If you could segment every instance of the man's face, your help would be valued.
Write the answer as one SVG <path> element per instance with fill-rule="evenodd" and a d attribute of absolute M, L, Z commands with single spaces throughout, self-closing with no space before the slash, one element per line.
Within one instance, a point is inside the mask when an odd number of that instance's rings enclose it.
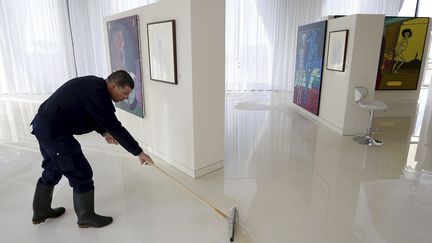
<path fill-rule="evenodd" d="M 121 87 L 117 85 L 115 85 L 111 93 L 111 97 L 114 102 L 119 102 L 124 100 L 128 98 L 130 93 L 132 92 L 132 89 L 128 86 Z"/>

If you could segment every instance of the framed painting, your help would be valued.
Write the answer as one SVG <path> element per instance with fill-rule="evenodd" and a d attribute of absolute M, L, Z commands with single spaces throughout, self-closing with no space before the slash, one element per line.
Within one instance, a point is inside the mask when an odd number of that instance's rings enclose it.
<path fill-rule="evenodd" d="M 156 81 L 164 82 L 172 84 L 177 84 L 178 81 L 177 76 L 176 45 L 175 20 L 166 20 L 168 21 L 163 21 L 151 23 L 147 24 L 148 48 L 149 53 L 150 75 L 150 79 Z"/>
<path fill-rule="evenodd" d="M 333 31 L 329 33 L 328 50 L 327 54 L 327 58 L 326 69 L 329 70 L 344 72 L 345 68 L 345 63 L 347 43 L 348 34 L 348 30 L 342 30 L 338 31 Z"/>
<path fill-rule="evenodd" d="M 319 104 L 321 91 L 321 87 L 323 63 L 323 57 L 325 44 L 327 21 L 319 22 L 301 26 L 298 27 L 297 41 L 296 58 L 295 70 L 294 89 L 293 102 L 312 113 L 318 116 L 319 110 Z"/>
<path fill-rule="evenodd" d="M 376 90 L 416 90 L 418 86 L 418 82 L 420 74 L 422 62 L 425 54 L 425 44 L 428 28 L 429 18 L 401 17 L 385 17 L 384 29 L 381 47 L 380 57 L 376 81 Z"/>
<path fill-rule="evenodd" d="M 130 74 L 134 81 L 134 88 L 130 94 L 128 99 L 117 103 L 114 105 L 117 107 L 140 117 L 144 118 L 145 114 L 144 103 L 142 78 L 141 71 L 140 44 L 139 39 L 139 24 L 138 15 L 131 16 L 107 22 L 107 27 L 110 61 L 111 71 L 124 70 Z"/>

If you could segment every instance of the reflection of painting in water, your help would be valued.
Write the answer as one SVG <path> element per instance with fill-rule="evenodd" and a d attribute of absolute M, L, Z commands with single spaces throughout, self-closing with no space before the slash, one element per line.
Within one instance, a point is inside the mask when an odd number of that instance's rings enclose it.
<path fill-rule="evenodd" d="M 326 21 L 322 21 L 317 23 L 301 26 L 298 29 L 295 78 L 293 102 L 304 108 L 314 114 L 318 115 L 320 90 L 321 86 L 321 82 L 325 36 L 326 28 Z"/>
<path fill-rule="evenodd" d="M 376 87 L 377 90 L 416 90 L 420 74 L 420 70 L 423 57 L 424 47 L 429 19 L 425 18 L 387 17 L 386 16 L 385 20 L 379 65 L 377 72 Z"/>
<path fill-rule="evenodd" d="M 134 80 L 135 86 L 128 99 L 121 102 L 116 103 L 116 107 L 124 110 L 141 117 L 144 117 L 144 111 L 142 87 L 140 51 L 138 33 L 138 18 L 135 14 L 135 16 L 128 17 L 111 21 L 107 23 L 108 31 L 108 37 L 110 57 L 111 67 L 111 71 L 124 70 L 128 72 Z"/>

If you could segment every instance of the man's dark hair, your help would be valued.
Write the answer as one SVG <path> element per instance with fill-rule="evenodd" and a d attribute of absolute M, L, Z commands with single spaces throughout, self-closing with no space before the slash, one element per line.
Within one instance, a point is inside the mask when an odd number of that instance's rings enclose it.
<path fill-rule="evenodd" d="M 402 36 L 405 36 L 405 33 L 408 33 L 410 35 L 407 37 L 411 37 L 412 36 L 412 32 L 411 29 L 404 29 L 402 32 Z"/>
<path fill-rule="evenodd" d="M 115 82 L 115 84 L 122 88 L 126 86 L 131 87 L 129 88 L 134 89 L 134 82 L 131 76 L 126 71 L 122 70 L 118 70 L 110 74 L 107 79 L 108 82 Z"/>

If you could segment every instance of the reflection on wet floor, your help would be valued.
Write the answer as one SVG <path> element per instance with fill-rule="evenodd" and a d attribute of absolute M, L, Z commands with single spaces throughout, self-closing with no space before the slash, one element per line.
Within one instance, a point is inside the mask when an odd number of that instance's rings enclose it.
<path fill-rule="evenodd" d="M 384 146 L 379 149 L 356 144 L 350 136 L 340 136 L 322 125 L 301 115 L 292 107 L 290 94 L 265 92 L 245 93 L 226 93 L 225 161 L 224 168 L 195 180 L 168 166 L 164 168 L 192 189 L 225 212 L 234 204 L 239 211 L 241 225 L 235 242 L 290 242 L 301 243 L 318 242 L 341 243 L 353 242 L 418 243 L 429 242 L 432 237 L 432 147 L 431 98 L 424 98 L 425 103 L 424 110 L 417 112 L 415 117 L 383 117 L 375 119 L 374 125 L 377 129 L 376 137 L 384 141 Z M 34 100 L 13 100 L 0 98 L 0 193 L 7 196 L 0 201 L 1 227 L 6 227 L 5 243 L 17 238 L 23 242 L 30 237 L 35 242 L 55 242 L 56 237 L 49 238 L 44 235 L 48 232 L 70 236 L 70 241 L 123 242 L 225 242 L 226 227 L 224 220 L 169 180 L 153 170 L 139 167 L 132 158 L 125 156 L 121 149 L 107 146 L 95 135 L 80 136 L 80 141 L 94 168 L 101 211 L 114 213 L 117 220 L 111 227 L 95 231 L 84 231 L 76 229 L 71 200 L 71 191 L 66 181 L 62 180 L 55 202 L 67 206 L 68 212 L 64 219 L 49 222 L 41 227 L 25 226 L 19 230 L 26 233 L 17 237 L 18 230 L 6 225 L 27 222 L 31 213 L 30 203 L 34 182 L 40 172 L 37 146 L 28 126 L 39 104 Z"/>

